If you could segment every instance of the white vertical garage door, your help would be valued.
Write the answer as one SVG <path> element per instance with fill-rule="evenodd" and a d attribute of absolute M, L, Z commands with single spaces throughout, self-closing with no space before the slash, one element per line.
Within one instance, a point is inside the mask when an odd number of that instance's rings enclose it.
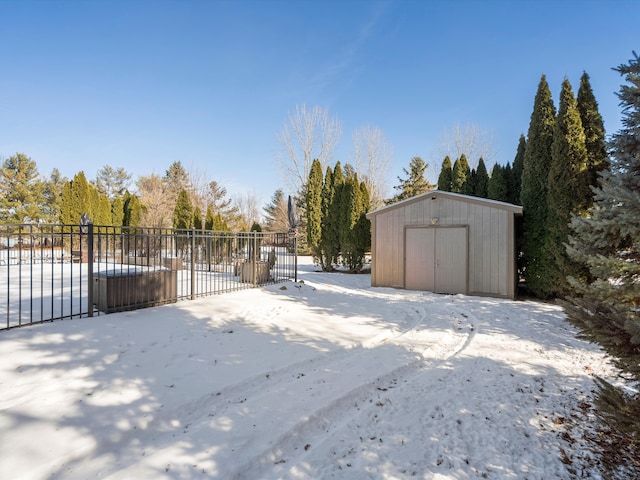
<path fill-rule="evenodd" d="M 405 229 L 405 288 L 413 290 L 424 290 L 439 293 L 467 293 L 468 251 L 467 227 L 412 227 Z"/>

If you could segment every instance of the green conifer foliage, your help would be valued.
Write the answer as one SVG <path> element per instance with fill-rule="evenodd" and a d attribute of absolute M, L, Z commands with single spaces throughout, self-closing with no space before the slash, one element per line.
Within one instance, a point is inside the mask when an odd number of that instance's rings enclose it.
<path fill-rule="evenodd" d="M 595 203 L 586 217 L 574 215 L 571 223 L 572 231 L 568 251 L 573 260 L 588 266 L 589 278 L 571 278 L 572 295 L 563 305 L 570 321 L 577 325 L 588 339 L 599 343 L 615 358 L 619 366 L 640 382 L 640 259 L 640 59 L 634 52 L 634 59 L 616 69 L 627 80 L 618 93 L 623 112 L 622 127 L 610 140 L 609 149 L 611 153 L 610 168 L 601 172 L 599 187 L 595 193 Z M 628 395 L 604 383 L 604 388 L 600 395 L 599 410 L 616 432 L 627 432 L 637 460 L 640 447 L 640 394 Z"/>
<path fill-rule="evenodd" d="M 590 202 L 585 199 L 591 198 L 591 192 L 588 187 L 586 163 L 587 157 L 584 133 L 575 98 L 569 81 L 565 78 L 562 85 L 558 114 L 554 129 L 552 148 L 552 163 L 550 167 L 548 181 L 548 217 L 546 222 L 547 234 L 545 238 L 546 261 L 544 281 L 540 282 L 541 290 L 539 294 L 545 297 L 560 296 L 565 294 L 568 289 L 567 275 L 578 276 L 583 275 L 581 266 L 569 260 L 565 247 L 569 234 L 571 215 L 585 213 L 580 207 Z"/>
<path fill-rule="evenodd" d="M 452 165 L 450 157 L 446 156 L 442 164 L 441 171 L 438 178 L 438 182 L 437 189 L 444 191 L 451 191 L 452 185 Z"/>
<path fill-rule="evenodd" d="M 603 120 L 598 108 L 598 104 L 593 93 L 588 74 L 586 72 L 582 75 L 577 97 L 577 107 L 580 115 L 585 136 L 585 144 L 587 152 L 587 157 L 588 183 L 592 188 L 597 186 L 599 172 L 608 168 L 609 160 L 606 150 L 605 130 Z M 592 204 L 592 195 L 586 199 L 590 202 L 582 207 L 584 208 L 590 208 Z"/>
<path fill-rule="evenodd" d="M 488 189 L 489 177 L 484 160 L 483 158 L 479 158 L 478 167 L 476 173 L 476 182 L 475 189 L 473 193 L 475 195 L 482 198 L 488 198 Z"/>
<path fill-rule="evenodd" d="M 425 174 L 428 164 L 421 157 L 413 157 L 410 162 L 409 171 L 406 169 L 402 169 L 407 176 L 406 180 L 399 177 L 400 185 L 394 187 L 395 189 L 401 191 L 391 199 L 388 203 L 395 203 L 402 200 L 407 199 L 426 192 L 434 187 L 425 179 Z"/>
<path fill-rule="evenodd" d="M 526 140 L 523 134 L 519 139 L 516 155 L 514 159 L 512 168 L 513 186 L 513 193 L 510 202 L 517 205 L 521 205 L 521 190 L 522 176 L 526 146 Z"/>
<path fill-rule="evenodd" d="M 203 225 L 202 214 L 200 209 L 197 205 L 194 209 L 193 216 L 193 226 L 196 230 L 200 230 L 200 232 L 203 228 Z"/>
<path fill-rule="evenodd" d="M 320 264 L 323 271 L 331 271 L 333 268 L 333 264 L 336 260 L 339 249 L 339 244 L 335 214 L 333 216 L 334 198 L 335 193 L 334 182 L 334 175 L 332 169 L 328 166 L 325 173 L 322 192 L 322 223 L 321 246 L 321 253 Z"/>
<path fill-rule="evenodd" d="M 44 194 L 45 184 L 39 177 L 35 161 L 24 154 L 18 153 L 5 160 L 0 168 L 0 223 L 15 223 L 36 222 L 44 218 L 43 206 L 45 198 Z"/>
<path fill-rule="evenodd" d="M 322 216 L 322 200 L 323 178 L 322 166 L 319 160 L 315 159 L 312 163 L 307 181 L 305 198 L 306 226 L 307 244 L 311 251 L 316 261 L 321 262 L 321 256 Z"/>
<path fill-rule="evenodd" d="M 527 137 L 522 175 L 521 192 L 521 200 L 523 208 L 523 225 L 522 248 L 525 280 L 529 291 L 535 295 L 540 295 L 544 293 L 541 283 L 545 281 L 546 276 L 544 254 L 546 231 L 546 223 L 548 216 L 548 192 L 547 185 L 551 160 L 551 149 L 556 113 L 546 77 L 542 75 L 536 94 Z"/>
<path fill-rule="evenodd" d="M 466 156 L 462 154 L 454 163 L 452 171 L 452 192 L 466 194 L 467 192 L 467 184 L 471 173 L 469 165 Z"/>
<path fill-rule="evenodd" d="M 184 189 L 180 189 L 174 210 L 173 219 L 173 228 L 180 229 L 190 229 L 193 225 L 193 207 L 189 197 L 188 192 Z"/>
<path fill-rule="evenodd" d="M 507 201 L 508 195 L 508 186 L 505 174 L 505 168 L 498 164 L 494 164 L 491 176 L 489 180 L 487 198 L 500 201 Z"/>
<path fill-rule="evenodd" d="M 208 206 L 206 212 L 204 224 L 204 228 L 206 231 L 210 231 L 214 230 L 214 217 L 213 212 L 210 206 Z"/>
<path fill-rule="evenodd" d="M 136 227 L 140 227 L 144 207 L 141 203 L 138 196 L 126 192 L 124 196 L 123 211 L 123 226 Z"/>

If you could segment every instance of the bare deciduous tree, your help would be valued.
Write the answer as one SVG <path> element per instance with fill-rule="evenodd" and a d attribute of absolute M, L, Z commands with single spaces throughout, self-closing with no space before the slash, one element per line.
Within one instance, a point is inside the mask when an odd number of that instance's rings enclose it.
<path fill-rule="evenodd" d="M 246 192 L 248 193 L 239 194 L 234 197 L 234 203 L 238 208 L 239 212 L 245 223 L 243 230 L 249 230 L 254 223 L 260 223 L 259 202 L 257 195 L 252 192 Z"/>
<path fill-rule="evenodd" d="M 300 192 L 307 181 L 313 160 L 318 158 L 324 170 L 333 158 L 334 151 L 342 132 L 341 122 L 335 117 L 330 117 L 328 110 L 317 106 L 309 109 L 304 105 L 297 105 L 294 112 L 289 114 L 288 119 L 277 138 L 280 148 L 277 158 L 283 173 L 283 180 L 294 192 Z"/>
<path fill-rule="evenodd" d="M 482 157 L 487 166 L 491 165 L 496 154 L 493 134 L 484 130 L 477 125 L 473 124 L 456 124 L 449 130 L 445 129 L 442 135 L 441 139 L 438 163 L 441 163 L 446 156 L 449 156 L 453 161 L 458 158 L 463 154 L 466 156 L 471 168 L 475 168 Z"/>
<path fill-rule="evenodd" d="M 175 207 L 176 199 L 167 180 L 156 174 L 151 175 L 138 177 L 136 184 L 141 203 L 146 207 L 141 222 L 144 225 L 158 228 L 171 226 L 173 213 Z"/>
<path fill-rule="evenodd" d="M 356 170 L 362 178 L 369 191 L 370 199 L 370 206 L 373 210 L 384 205 L 384 198 L 388 184 L 388 176 L 393 153 L 392 146 L 387 142 L 383 133 L 379 128 L 368 125 L 357 130 L 353 134 L 354 155 Z"/>

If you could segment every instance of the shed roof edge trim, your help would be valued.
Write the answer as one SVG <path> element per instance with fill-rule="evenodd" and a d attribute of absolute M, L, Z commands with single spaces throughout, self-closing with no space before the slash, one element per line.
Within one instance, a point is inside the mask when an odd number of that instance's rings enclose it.
<path fill-rule="evenodd" d="M 453 200 L 464 201 L 470 203 L 480 204 L 509 211 L 517 215 L 522 215 L 524 207 L 505 202 L 467 195 L 439 190 L 433 190 L 383 207 L 366 214 L 369 219 L 381 213 L 406 206 L 423 200 L 427 197 L 432 196 L 452 199 Z"/>

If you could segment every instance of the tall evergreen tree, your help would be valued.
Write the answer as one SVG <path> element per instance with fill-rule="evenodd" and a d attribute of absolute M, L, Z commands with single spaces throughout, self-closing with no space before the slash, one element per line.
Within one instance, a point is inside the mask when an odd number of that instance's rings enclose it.
<path fill-rule="evenodd" d="M 516 155 L 514 159 L 512 168 L 513 186 L 513 194 L 510 202 L 517 205 L 521 205 L 521 191 L 522 175 L 524 163 L 524 159 L 526 148 L 526 138 L 521 134 L 518 145 Z"/>
<path fill-rule="evenodd" d="M 477 177 L 476 182 L 475 189 L 473 193 L 475 195 L 482 198 L 488 198 L 488 189 L 489 177 L 484 160 L 482 157 L 479 159 L 476 176 Z"/>
<path fill-rule="evenodd" d="M 440 174 L 439 173 L 437 188 L 442 191 L 451 191 L 452 179 L 452 165 L 450 157 L 447 155 L 443 161 Z"/>
<path fill-rule="evenodd" d="M 616 69 L 627 80 L 618 93 L 623 111 L 622 128 L 609 141 L 611 169 L 602 171 L 595 197 L 595 204 L 587 216 L 574 216 L 571 224 L 572 230 L 568 251 L 572 259 L 588 266 L 590 275 L 587 279 L 571 278 L 572 296 L 563 305 L 570 321 L 577 325 L 588 339 L 599 343 L 614 357 L 621 368 L 640 381 L 640 284 L 640 141 L 640 59 L 634 52 L 634 59 Z M 636 459 L 640 453 L 640 394 L 628 395 L 603 383 L 597 410 L 612 426 L 612 431 L 628 432 L 628 439 L 623 442 L 623 450 Z"/>
<path fill-rule="evenodd" d="M 265 226 L 267 231 L 276 232 L 285 232 L 289 229 L 288 214 L 288 205 L 287 200 L 284 195 L 284 191 L 279 187 L 274 193 L 269 204 L 263 208 L 265 221 Z"/>
<path fill-rule="evenodd" d="M 542 75 L 536 94 L 527 137 L 522 175 L 521 192 L 521 201 L 523 208 L 523 225 L 522 248 L 525 278 L 528 289 L 535 295 L 543 293 L 541 283 L 545 281 L 545 263 L 544 254 L 546 231 L 546 221 L 548 217 L 548 192 L 547 185 L 551 163 L 551 150 L 556 112 L 546 78 Z"/>
<path fill-rule="evenodd" d="M 425 179 L 425 172 L 429 165 L 421 157 L 413 157 L 410 162 L 409 169 L 402 169 L 407 177 L 406 179 L 398 178 L 400 185 L 394 187 L 394 189 L 399 190 L 399 193 L 386 203 L 393 203 L 413 197 L 431 190 L 434 187 Z"/>
<path fill-rule="evenodd" d="M 467 193 L 467 185 L 469 180 L 470 174 L 470 168 L 465 154 L 461 154 L 461 155 L 454 163 L 452 171 L 452 185 L 451 192 L 466 194 Z"/>
<path fill-rule="evenodd" d="M 568 240 L 571 215 L 584 213 L 582 206 L 589 203 L 586 199 L 591 197 L 591 192 L 588 186 L 587 169 L 587 155 L 584 132 L 574 95 L 569 81 L 565 78 L 562 85 L 558 114 L 554 129 L 552 148 L 552 159 L 548 179 L 548 217 L 546 223 L 547 234 L 545 238 L 546 262 L 544 279 L 539 283 L 540 287 L 538 294 L 545 297 L 564 295 L 568 291 L 567 275 L 579 277 L 582 273 L 582 267 L 569 259 L 564 245 Z"/>
<path fill-rule="evenodd" d="M 0 170 L 0 223 L 14 223 L 37 222 L 44 218 L 43 206 L 44 202 L 44 182 L 40 179 L 35 162 L 25 154 L 19 153 L 5 160 Z"/>
<path fill-rule="evenodd" d="M 323 244 L 326 240 L 325 250 L 325 254 L 327 258 L 327 268 L 331 269 L 333 265 L 338 263 L 340 256 L 341 244 L 340 246 L 342 225 L 345 216 L 344 197 L 344 185 L 345 179 L 340 162 L 337 162 L 333 170 L 333 174 L 331 178 L 330 195 L 330 203 L 327 210 L 327 222 L 330 227 L 323 240 Z"/>
<path fill-rule="evenodd" d="M 124 200 L 123 205 L 123 226 L 134 227 L 140 227 L 144 209 L 144 207 L 141 203 L 138 196 L 130 193 L 127 191 L 123 197 Z"/>
<path fill-rule="evenodd" d="M 329 271 L 333 269 L 333 264 L 337 262 L 337 256 L 339 251 L 338 220 L 334 210 L 335 206 L 334 201 L 335 194 L 334 173 L 330 166 L 327 166 L 323 183 L 322 198 L 322 224 L 321 247 L 321 266 L 324 271 Z M 340 171 L 336 172 L 336 176 L 342 177 L 341 168 Z M 340 168 L 339 161 L 336 165 L 336 169 Z"/>
<path fill-rule="evenodd" d="M 45 223 L 58 223 L 60 220 L 60 215 L 62 198 L 62 194 L 64 187 L 68 182 L 67 178 L 62 176 L 58 169 L 54 168 L 48 180 L 45 181 L 43 193 L 44 198 L 43 211 Z"/>
<path fill-rule="evenodd" d="M 305 207 L 307 222 L 306 234 L 307 236 L 307 243 L 316 261 L 321 262 L 321 254 L 322 216 L 322 199 L 323 177 L 322 167 L 319 160 L 315 159 L 312 163 L 307 181 L 305 200 Z"/>
<path fill-rule="evenodd" d="M 507 201 L 508 195 L 508 185 L 504 167 L 496 163 L 492 169 L 492 173 L 488 183 L 487 198 L 500 201 Z"/>
<path fill-rule="evenodd" d="M 193 207 L 186 189 L 180 190 L 174 211 L 173 220 L 173 228 L 180 229 L 190 229 L 193 225 Z"/>
<path fill-rule="evenodd" d="M 91 218 L 94 214 L 91 210 L 91 201 L 89 184 L 83 171 L 79 171 L 74 177 L 72 181 L 68 182 L 63 191 L 61 206 L 61 222 L 64 224 L 78 224 L 82 215 L 87 212 Z"/>
<path fill-rule="evenodd" d="M 581 79 L 577 97 L 577 105 L 585 135 L 585 144 L 587 152 L 587 160 L 588 182 L 591 187 L 597 187 L 598 176 L 599 172 L 607 169 L 609 165 L 609 161 L 606 149 L 605 131 L 603 120 L 598 108 L 598 104 L 593 93 L 588 74 L 584 72 Z M 590 208 L 592 203 L 592 195 L 585 200 L 590 201 L 582 208 Z"/>
<path fill-rule="evenodd" d="M 193 213 L 193 228 L 200 231 L 203 230 L 203 224 L 202 213 L 199 207 L 195 205 Z"/>

